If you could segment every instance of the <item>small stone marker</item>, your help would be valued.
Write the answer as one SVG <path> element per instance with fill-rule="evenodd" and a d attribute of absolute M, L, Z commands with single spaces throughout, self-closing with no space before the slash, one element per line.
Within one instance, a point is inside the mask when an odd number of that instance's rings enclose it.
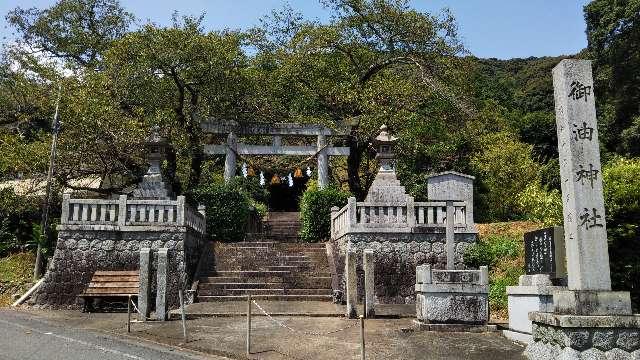
<path fill-rule="evenodd" d="M 544 274 L 550 275 L 553 278 L 558 278 L 566 276 L 564 232 L 562 227 L 551 227 L 528 232 L 524 234 L 525 255 L 525 270 L 527 275 Z"/>
<path fill-rule="evenodd" d="M 167 290 L 168 268 L 168 248 L 162 248 L 158 250 L 157 274 L 156 311 L 156 316 L 157 320 L 163 321 L 167 321 Z"/>
<path fill-rule="evenodd" d="M 349 250 L 347 253 L 345 260 L 346 292 L 347 290 L 346 299 L 347 297 L 346 316 L 349 318 L 357 318 L 357 285 L 356 262 L 357 261 L 356 252 Z"/>
<path fill-rule="evenodd" d="M 375 316 L 375 276 L 374 272 L 375 266 L 375 258 L 374 251 L 370 249 L 365 249 L 363 256 L 364 278 L 365 298 L 365 318 L 371 318 Z"/>
<path fill-rule="evenodd" d="M 570 290 L 611 290 L 611 285 L 603 193 L 602 176 L 591 65 L 591 61 L 567 59 L 560 62 L 553 70 L 554 91 L 561 179 L 568 277 L 568 285 Z"/>
<path fill-rule="evenodd" d="M 142 248 L 140 251 L 139 285 L 138 306 L 139 313 L 138 316 L 139 320 L 146 321 L 150 314 L 150 309 L 149 305 L 151 289 L 151 273 L 152 269 L 151 264 L 151 248 Z"/>

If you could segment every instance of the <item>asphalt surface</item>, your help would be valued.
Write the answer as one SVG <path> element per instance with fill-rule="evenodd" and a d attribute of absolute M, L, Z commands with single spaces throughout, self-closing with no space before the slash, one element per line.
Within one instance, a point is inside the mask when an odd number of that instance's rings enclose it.
<path fill-rule="evenodd" d="M 11 359 L 28 360 L 43 359 L 54 360 L 58 359 L 73 360 L 79 359 L 103 360 L 131 360 L 216 359 L 220 360 L 225 358 L 219 357 L 207 357 L 194 353 L 190 353 L 150 342 L 139 340 L 119 338 L 106 334 L 82 329 L 67 327 L 48 321 L 28 313 L 0 310 L 0 359 Z"/>

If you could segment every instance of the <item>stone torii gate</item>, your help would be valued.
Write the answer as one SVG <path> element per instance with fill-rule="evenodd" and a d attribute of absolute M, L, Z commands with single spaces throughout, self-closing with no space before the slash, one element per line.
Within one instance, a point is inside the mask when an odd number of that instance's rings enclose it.
<path fill-rule="evenodd" d="M 239 124 L 233 121 L 218 121 L 210 120 L 202 123 L 202 131 L 210 134 L 227 135 L 227 144 L 213 144 L 204 146 L 204 150 L 207 155 L 225 155 L 224 181 L 228 182 L 235 176 L 237 155 L 281 155 L 316 156 L 318 164 L 318 184 L 321 189 L 326 188 L 329 182 L 328 163 L 328 156 L 349 156 L 349 147 L 334 147 L 327 144 L 327 136 L 347 136 L 347 131 L 336 131 L 320 125 L 314 125 L 287 123 L 277 123 L 273 124 L 261 123 L 251 123 Z M 295 146 L 282 144 L 282 136 L 317 136 L 316 146 L 311 145 Z M 272 136 L 272 145 L 254 145 L 238 143 L 237 135 L 254 135 Z"/>

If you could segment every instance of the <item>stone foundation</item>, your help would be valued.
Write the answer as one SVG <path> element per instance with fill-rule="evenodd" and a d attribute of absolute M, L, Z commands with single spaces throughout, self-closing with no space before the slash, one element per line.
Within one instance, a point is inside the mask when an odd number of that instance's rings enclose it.
<path fill-rule="evenodd" d="M 35 304 L 55 307 L 72 305 L 78 305 L 77 296 L 83 292 L 96 270 L 139 270 L 140 248 L 153 248 L 152 271 L 152 296 L 150 303 L 155 304 L 155 288 L 157 282 L 155 272 L 157 261 L 157 250 L 161 248 L 169 249 L 168 263 L 167 298 L 169 306 L 176 306 L 178 302 L 178 290 L 190 288 L 204 243 L 201 234 L 183 227 L 137 227 L 136 231 L 121 231 L 103 226 L 100 231 L 92 227 L 60 226 L 58 234 L 58 238 L 54 255 L 49 264 L 43 283 L 33 296 Z"/>
<path fill-rule="evenodd" d="M 415 270 L 418 265 L 429 264 L 438 269 L 445 269 L 447 259 L 445 241 L 445 233 L 398 233 L 380 232 L 378 233 L 355 233 L 347 234 L 332 241 L 331 245 L 337 277 L 335 283 L 339 284 L 339 288 L 333 290 L 345 293 L 345 280 L 343 276 L 345 265 L 344 259 L 348 246 L 357 253 L 358 293 L 358 300 L 363 303 L 364 289 L 364 274 L 362 264 L 362 257 L 364 249 L 373 249 L 375 259 L 375 301 L 382 304 L 405 303 L 415 303 L 415 293 L 414 289 L 416 276 Z M 476 241 L 478 235 L 474 233 L 455 233 L 455 260 L 456 268 L 465 269 L 463 258 L 466 249 Z"/>
<path fill-rule="evenodd" d="M 567 359 L 600 359 L 604 360 L 613 359 L 640 359 L 640 316 L 636 315 L 622 316 L 590 316 L 560 315 L 549 313 L 534 312 L 529 315 L 532 325 L 532 331 L 533 341 L 526 347 L 525 356 L 529 359 L 536 360 Z"/>

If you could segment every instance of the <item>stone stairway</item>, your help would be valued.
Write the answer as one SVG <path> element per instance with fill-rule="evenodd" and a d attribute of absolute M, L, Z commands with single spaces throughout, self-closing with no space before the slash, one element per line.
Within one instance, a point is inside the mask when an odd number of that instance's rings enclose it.
<path fill-rule="evenodd" d="M 297 242 L 299 239 L 299 233 L 301 225 L 299 212 L 269 212 L 263 224 L 264 228 L 264 232 L 260 238 L 265 241 L 286 242 Z"/>
<path fill-rule="evenodd" d="M 257 300 L 295 300 L 332 301 L 331 277 L 324 244 L 284 243 L 269 241 L 254 241 L 238 243 L 214 243 L 215 264 L 200 278 L 197 295 L 198 302 L 244 300 L 249 293 Z"/>

